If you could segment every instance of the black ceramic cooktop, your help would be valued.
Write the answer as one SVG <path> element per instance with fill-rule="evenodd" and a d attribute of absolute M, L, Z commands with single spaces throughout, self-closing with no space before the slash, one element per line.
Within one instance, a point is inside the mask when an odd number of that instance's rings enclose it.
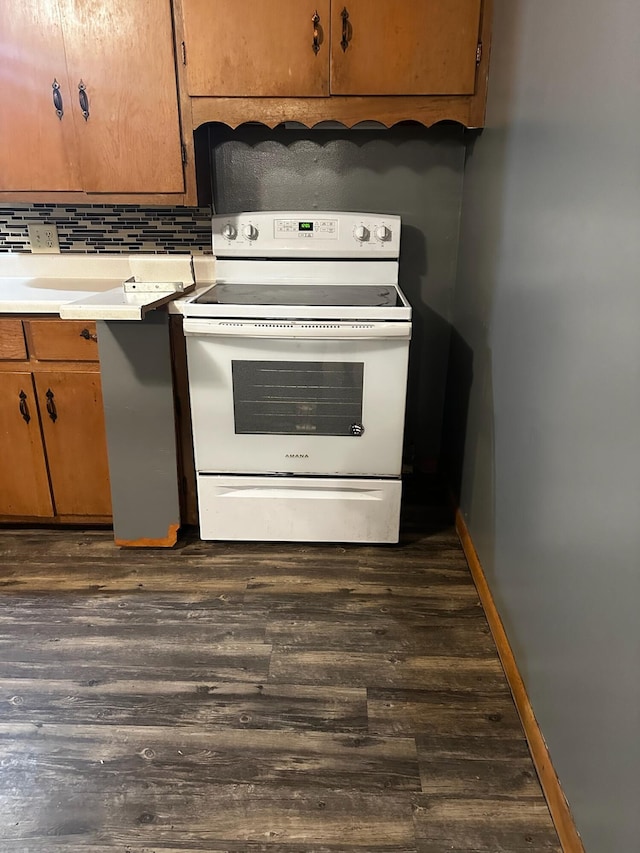
<path fill-rule="evenodd" d="M 336 306 L 394 307 L 403 305 L 394 286 L 383 285 L 343 285 L 293 284 L 289 285 L 236 283 L 237 284 L 216 284 L 195 300 L 197 303 L 214 304 L 247 305 Z"/>

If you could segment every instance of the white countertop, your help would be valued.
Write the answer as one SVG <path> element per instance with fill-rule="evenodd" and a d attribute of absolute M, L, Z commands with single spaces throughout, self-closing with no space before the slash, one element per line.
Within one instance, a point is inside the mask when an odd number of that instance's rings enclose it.
<path fill-rule="evenodd" d="M 97 313 L 94 319 L 113 319 L 113 306 L 124 301 L 118 299 L 117 293 L 122 293 L 122 283 L 148 262 L 151 266 L 165 264 L 169 270 L 177 257 L 170 255 L 121 255 L 64 253 L 54 254 L 0 253 L 0 313 L 42 313 L 61 314 L 61 307 L 75 302 L 90 305 L 89 312 Z M 211 256 L 195 256 L 194 267 L 197 282 L 208 283 L 215 280 L 215 259 Z M 143 297 L 126 300 L 135 310 L 127 313 L 120 310 L 117 319 L 141 319 L 139 306 L 147 303 Z M 149 294 L 147 311 L 158 304 L 157 295 Z M 62 316 L 73 316 L 63 309 Z M 103 301 L 103 311 L 97 310 Z M 104 300 L 100 299 L 99 294 L 104 294 Z"/>

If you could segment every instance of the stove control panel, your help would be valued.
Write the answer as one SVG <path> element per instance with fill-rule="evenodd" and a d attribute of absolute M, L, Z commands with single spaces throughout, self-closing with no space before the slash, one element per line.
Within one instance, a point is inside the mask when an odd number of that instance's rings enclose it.
<path fill-rule="evenodd" d="M 213 252 L 217 257 L 312 258 L 399 258 L 401 221 L 398 215 L 344 212 L 276 211 L 212 216 Z"/>
<path fill-rule="evenodd" d="M 337 219 L 280 219 L 276 218 L 274 221 L 274 238 L 288 240 L 297 238 L 322 240 L 325 239 L 338 239 L 339 235 L 339 224 Z"/>

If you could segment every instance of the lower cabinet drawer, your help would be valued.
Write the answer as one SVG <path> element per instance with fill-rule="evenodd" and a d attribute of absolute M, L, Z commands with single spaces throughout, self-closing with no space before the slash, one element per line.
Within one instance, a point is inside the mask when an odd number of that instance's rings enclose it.
<path fill-rule="evenodd" d="M 98 361 L 98 353 L 96 329 L 95 323 L 71 320 L 44 320 L 36 319 L 25 321 L 25 326 L 30 356 L 38 360 L 63 361 Z"/>
<path fill-rule="evenodd" d="M 21 320 L 9 318 L 7 319 L 0 319 L 0 360 L 23 360 L 27 358 L 27 352 L 23 328 Z"/>

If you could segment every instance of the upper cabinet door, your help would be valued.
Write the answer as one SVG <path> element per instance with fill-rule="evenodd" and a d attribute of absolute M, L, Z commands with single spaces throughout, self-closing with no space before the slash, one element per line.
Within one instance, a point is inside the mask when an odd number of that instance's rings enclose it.
<path fill-rule="evenodd" d="M 68 80 L 61 24 L 56 3 L 39 0 L 0 0 L 0 190 L 26 191 L 31 190 L 55 191 L 80 190 L 82 186 L 77 159 L 71 96 Z"/>
<path fill-rule="evenodd" d="M 189 94 L 193 96 L 268 96 L 272 97 L 329 96 L 329 19 L 330 0 L 201 0 L 183 0 L 186 68 Z"/>
<path fill-rule="evenodd" d="M 346 0 L 332 3 L 331 56 L 331 93 L 346 95 L 462 95 L 474 93 L 481 0 Z"/>
<path fill-rule="evenodd" d="M 97 3 L 92 0 L 58 0 L 62 22 L 84 190 L 88 192 L 121 193 L 150 192 L 183 192 L 184 183 L 173 44 L 170 0 L 111 0 L 107 3 Z"/>

